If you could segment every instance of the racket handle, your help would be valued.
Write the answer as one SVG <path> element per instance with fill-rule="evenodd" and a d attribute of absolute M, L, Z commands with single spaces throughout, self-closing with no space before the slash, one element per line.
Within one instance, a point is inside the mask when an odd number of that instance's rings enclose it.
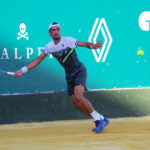
<path fill-rule="evenodd" d="M 7 75 L 15 76 L 13 75 L 16 73 L 12 72 L 7 72 Z"/>

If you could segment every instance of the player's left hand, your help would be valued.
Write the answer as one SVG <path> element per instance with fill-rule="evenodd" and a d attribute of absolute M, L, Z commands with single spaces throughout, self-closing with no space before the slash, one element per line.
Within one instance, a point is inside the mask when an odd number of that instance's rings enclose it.
<path fill-rule="evenodd" d="M 97 43 L 93 44 L 92 47 L 94 49 L 98 49 L 98 48 L 102 47 L 102 41 L 97 41 Z"/>

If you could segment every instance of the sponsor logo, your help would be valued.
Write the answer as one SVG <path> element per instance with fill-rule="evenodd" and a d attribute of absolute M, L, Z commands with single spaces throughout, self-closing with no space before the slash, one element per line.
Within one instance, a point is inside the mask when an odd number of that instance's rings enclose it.
<path fill-rule="evenodd" d="M 32 59 L 36 57 L 34 56 L 33 58 L 32 55 L 36 54 L 34 55 L 39 56 L 42 52 L 44 48 L 45 47 L 38 47 L 34 48 L 30 47 L 27 47 L 23 49 L 21 49 L 17 47 L 13 48 L 1 48 L 0 51 L 0 58 L 1 60 L 8 59 L 14 59 L 18 60 L 25 59 Z M 29 40 L 28 32 L 26 30 L 26 25 L 23 23 L 22 22 L 19 26 L 19 31 L 20 29 L 19 33 L 18 31 L 17 40 L 20 40 L 22 38 L 28 40 Z M 26 52 L 26 54 L 24 55 L 21 54 L 21 50 L 22 51 Z M 49 58 L 52 58 L 52 56 L 53 55 L 49 54 Z"/>
<path fill-rule="evenodd" d="M 1 53 L 1 48 L 0 50 L 1 54 L 0 52 L 0 58 L 1 60 L 6 59 L 19 59 L 17 60 L 26 59 L 31 59 L 35 58 L 35 55 L 38 56 L 42 53 L 44 47 L 39 47 L 35 48 L 29 47 L 23 49 L 24 52 L 25 50 L 26 54 L 24 55 L 21 54 L 22 49 L 20 49 L 16 47 L 17 48 L 10 48 L 12 49 L 8 48 L 3 48 Z M 52 54 L 49 54 L 49 58 L 52 58 Z"/>
<path fill-rule="evenodd" d="M 19 26 L 20 32 L 18 32 L 17 40 L 21 40 L 19 39 L 24 38 L 27 40 L 29 40 L 28 33 L 26 31 L 26 25 L 23 23 L 22 22 Z"/>
<path fill-rule="evenodd" d="M 90 42 L 96 43 L 97 40 L 101 40 L 96 38 L 99 36 L 97 35 L 102 34 L 104 38 L 104 42 L 102 47 L 101 50 L 99 49 L 94 50 L 94 48 L 92 51 L 95 58 L 96 62 L 105 62 L 107 56 L 111 45 L 112 43 L 112 38 L 109 30 L 105 20 L 104 18 L 98 19 L 100 18 L 96 18 L 95 22 L 92 29 L 91 33 L 88 40 Z"/>
<path fill-rule="evenodd" d="M 150 11 L 145 11 L 141 13 L 139 17 L 139 21 L 138 19 L 139 23 L 139 28 L 140 26 L 141 30 L 146 31 L 150 31 Z"/>

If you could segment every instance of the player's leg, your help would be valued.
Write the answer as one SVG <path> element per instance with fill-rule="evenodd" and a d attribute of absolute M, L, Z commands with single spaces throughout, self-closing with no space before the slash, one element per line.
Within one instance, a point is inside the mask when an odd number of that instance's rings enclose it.
<path fill-rule="evenodd" d="M 93 116 L 91 117 L 95 120 L 94 121 L 98 120 L 102 120 L 105 118 L 96 111 L 94 109 L 91 103 L 88 99 L 83 96 L 84 89 L 85 89 L 83 85 L 82 84 L 80 85 L 75 86 L 74 90 L 74 94 L 77 105 L 78 105 L 78 104 L 82 106 L 83 110 L 85 110 L 87 115 Z"/>
<path fill-rule="evenodd" d="M 102 120 L 103 118 L 103 116 L 99 114 L 99 113 L 95 111 L 92 105 L 89 100 L 86 99 L 83 95 L 84 90 L 84 86 L 82 85 L 75 86 L 74 91 L 74 92 L 70 89 L 72 89 L 71 87 L 71 84 L 67 86 L 70 87 L 68 90 L 70 95 L 71 95 L 70 97 L 73 103 L 73 104 L 75 107 L 76 108 L 82 112 L 90 116 L 92 116 L 92 117 L 95 121 L 98 120 Z M 75 94 L 72 94 L 70 93 L 74 93 Z"/>
<path fill-rule="evenodd" d="M 91 115 L 94 120 L 98 120 L 102 119 L 103 121 L 104 117 L 95 111 L 90 101 L 83 96 L 83 92 L 85 91 L 86 83 L 87 74 L 86 69 L 84 65 L 82 65 L 81 68 L 81 70 L 77 73 L 75 77 L 72 85 L 70 89 L 72 89 L 72 86 L 74 86 L 74 90 L 71 92 L 75 95 L 75 99 L 77 104 L 82 106 L 83 110 L 87 111 L 86 112 L 86 114 Z"/>
<path fill-rule="evenodd" d="M 79 109 L 82 111 L 83 109 L 85 113 L 86 111 L 86 114 L 91 115 L 91 116 L 94 120 L 95 122 L 96 128 L 93 129 L 94 132 L 98 132 L 98 133 L 104 130 L 105 126 L 109 124 L 109 120 L 106 119 L 108 118 L 105 118 L 95 110 L 94 109 L 92 105 L 88 99 L 83 96 L 84 88 L 84 86 L 82 85 L 77 85 L 79 86 L 75 86 L 74 94 L 75 98 L 77 104 L 75 105 L 80 105 Z"/>
<path fill-rule="evenodd" d="M 81 105 L 87 113 L 89 116 L 94 110 L 94 109 L 91 103 L 89 103 L 91 102 L 87 100 L 83 95 L 84 90 L 84 86 L 82 85 L 78 85 L 74 87 L 74 94 L 76 99 L 76 103 Z"/>
<path fill-rule="evenodd" d="M 85 114 L 89 115 L 88 111 L 84 108 L 82 104 L 78 103 L 76 98 L 75 95 L 74 95 L 70 96 L 70 97 L 75 108 L 76 108 Z"/>
<path fill-rule="evenodd" d="M 89 115 L 87 114 L 89 114 L 86 109 L 81 105 L 83 104 L 78 103 L 78 102 L 74 94 L 74 84 L 73 79 L 71 80 L 67 80 L 67 88 L 68 94 L 70 97 L 75 108 L 79 110 L 85 114 Z"/>
<path fill-rule="evenodd" d="M 101 132 L 104 128 L 107 124 L 108 126 L 109 121 L 102 115 L 97 112 L 93 107 L 91 103 L 88 99 L 84 97 L 83 93 L 85 89 L 86 85 L 86 80 L 87 74 L 86 69 L 83 65 L 81 70 L 76 75 L 74 81 L 74 89 L 73 93 L 74 93 L 76 99 L 76 103 L 79 103 L 82 107 L 83 109 L 81 110 L 85 110 L 85 112 L 93 118 L 95 122 L 96 127 L 93 131 L 97 132 Z"/>

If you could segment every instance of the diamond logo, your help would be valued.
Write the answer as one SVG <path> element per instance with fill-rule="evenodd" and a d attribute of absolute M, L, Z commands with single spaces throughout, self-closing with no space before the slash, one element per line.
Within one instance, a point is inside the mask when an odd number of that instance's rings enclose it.
<path fill-rule="evenodd" d="M 94 44 L 100 39 L 97 39 L 98 35 L 101 34 L 102 34 L 104 38 L 104 42 L 102 47 L 100 51 L 100 49 L 95 49 L 97 50 L 92 49 L 93 54 L 95 58 L 96 62 L 105 62 L 107 56 L 111 45 L 112 43 L 112 38 L 108 28 L 106 22 L 104 18 L 98 19 L 100 18 L 96 18 L 96 19 L 91 32 L 88 40 L 89 42 L 93 42 Z"/>

